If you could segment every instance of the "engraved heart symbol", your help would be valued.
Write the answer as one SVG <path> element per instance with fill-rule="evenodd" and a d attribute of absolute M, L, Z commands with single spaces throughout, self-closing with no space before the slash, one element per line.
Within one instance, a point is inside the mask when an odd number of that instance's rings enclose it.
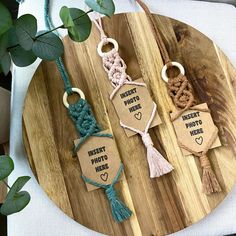
<path fill-rule="evenodd" d="M 141 120 L 142 118 L 142 114 L 143 113 L 139 112 L 135 114 L 134 113 L 134 117 L 138 120 Z"/>
<path fill-rule="evenodd" d="M 108 173 L 106 172 L 102 174 L 101 173 L 100 177 L 103 181 L 107 181 L 108 177 Z"/>
<path fill-rule="evenodd" d="M 198 145 L 202 145 L 203 141 L 203 137 L 201 136 L 197 138 L 195 138 L 195 140 Z"/>

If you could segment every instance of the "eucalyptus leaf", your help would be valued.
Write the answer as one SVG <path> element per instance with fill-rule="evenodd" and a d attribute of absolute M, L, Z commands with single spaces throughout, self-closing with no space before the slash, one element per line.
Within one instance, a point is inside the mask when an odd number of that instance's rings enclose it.
<path fill-rule="evenodd" d="M 69 27 L 68 29 L 68 33 L 70 37 L 73 41 L 80 42 L 85 41 L 89 36 L 91 31 L 92 23 L 88 15 L 83 11 L 79 9 L 75 8 L 69 8 L 71 18 L 72 18 L 75 25 L 73 26 L 75 27 Z"/>
<path fill-rule="evenodd" d="M 19 177 L 15 182 L 8 193 L 5 201 L 2 206 L 0 210 L 0 213 L 4 215 L 10 215 L 18 212 L 22 210 L 27 206 L 30 201 L 30 195 L 28 192 L 24 191 L 20 191 L 27 182 L 29 181 L 30 177 L 26 176 L 22 176 L 24 177 Z"/>
<path fill-rule="evenodd" d="M 11 65 L 11 58 L 9 53 L 7 52 L 6 52 L 1 56 L 0 61 L 0 66 L 4 74 L 7 75 L 9 73 Z"/>
<path fill-rule="evenodd" d="M 12 23 L 13 24 L 11 15 L 8 9 L 0 2 L 0 35 L 1 35 L 6 32 L 6 31 L 12 27 Z"/>
<path fill-rule="evenodd" d="M 70 11 L 68 7 L 64 6 L 63 6 L 60 11 L 60 17 L 63 23 L 65 28 L 73 27 L 75 25 L 72 18 L 70 14 Z"/>
<path fill-rule="evenodd" d="M 85 0 L 85 3 L 93 10 L 100 13 L 105 15 L 109 17 L 113 15 L 115 11 L 115 6 L 113 0 Z"/>
<path fill-rule="evenodd" d="M 33 44 L 32 50 L 35 55 L 40 58 L 46 60 L 54 60 L 58 58 L 62 55 L 64 51 L 64 47 L 62 42 L 58 36 L 51 32 L 44 35 L 45 31 L 42 32 L 40 32 L 41 36 L 40 35 L 36 37 L 36 39 Z"/>
<path fill-rule="evenodd" d="M 16 33 L 20 46 L 26 50 L 31 50 L 33 45 L 34 40 L 37 32 L 37 22 L 36 18 L 32 15 L 28 14 L 26 14 L 17 19 L 15 25 L 15 27 Z"/>
<path fill-rule="evenodd" d="M 18 46 L 11 49 L 10 48 L 10 52 L 12 60 L 16 66 L 23 67 L 30 65 L 37 59 L 37 57 L 33 52 L 32 50 L 27 51 L 22 48 L 21 46 Z"/>
<path fill-rule="evenodd" d="M 0 36 L 0 58 L 7 52 L 8 42 L 8 32 L 4 33 L 4 34 Z"/>
<path fill-rule="evenodd" d="M 19 43 L 16 33 L 15 27 L 13 27 L 7 31 L 4 35 L 6 34 L 8 38 L 7 39 L 8 42 L 7 47 L 12 47 L 18 44 L 19 44 Z"/>
<path fill-rule="evenodd" d="M 14 169 L 14 164 L 13 160 L 8 156 L 4 155 L 2 156 L 0 156 L 0 181 L 3 180 L 9 176 Z"/>
<path fill-rule="evenodd" d="M 23 49 L 20 45 L 16 45 L 19 43 L 18 42 L 16 35 L 15 29 L 13 26 L 8 32 L 8 43 L 9 51 L 11 55 L 11 58 L 15 65 L 21 67 L 27 66 L 33 63 L 37 58 L 35 55 L 32 50 L 27 50 Z"/>

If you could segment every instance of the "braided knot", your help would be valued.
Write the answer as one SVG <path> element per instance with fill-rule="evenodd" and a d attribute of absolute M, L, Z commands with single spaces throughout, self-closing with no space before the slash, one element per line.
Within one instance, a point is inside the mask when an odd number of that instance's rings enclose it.
<path fill-rule="evenodd" d="M 115 201 L 117 199 L 117 195 L 115 190 L 113 186 L 114 185 L 109 185 L 105 190 L 105 192 L 107 196 L 107 197 L 111 203 L 112 202 Z"/>
<path fill-rule="evenodd" d="M 81 99 L 76 103 L 69 106 L 69 114 L 71 118 L 74 122 L 77 130 L 79 133 L 81 137 L 89 136 L 95 133 L 100 132 L 100 127 L 99 127 L 95 118 L 93 114 L 90 106 L 85 100 Z"/>
<path fill-rule="evenodd" d="M 201 155 L 203 156 L 199 157 L 200 161 L 200 164 L 203 169 L 210 168 L 211 168 L 211 165 L 209 160 L 207 156 L 208 155 Z"/>
<path fill-rule="evenodd" d="M 195 104 L 195 100 L 193 94 L 193 89 L 191 85 L 188 81 L 185 75 L 180 74 L 180 75 L 174 78 L 169 78 L 168 82 L 168 86 L 169 94 L 172 98 L 175 105 L 178 109 L 183 109 L 188 108 L 194 105 Z"/>
<path fill-rule="evenodd" d="M 146 148 L 150 146 L 153 146 L 153 143 L 151 138 L 149 134 L 150 133 L 143 133 L 145 134 L 141 135 L 142 136 L 142 140 Z"/>
<path fill-rule="evenodd" d="M 126 73 L 126 69 L 127 67 L 125 63 L 118 53 L 115 49 L 112 49 L 109 53 L 105 54 L 103 58 L 103 62 L 104 68 L 108 74 L 109 79 L 113 85 L 114 86 L 122 86 L 126 81 L 130 81 L 131 80 L 129 76 Z"/>
<path fill-rule="evenodd" d="M 103 42 L 103 46 L 104 45 L 108 44 L 107 36 L 104 34 L 101 35 L 101 41 Z"/>

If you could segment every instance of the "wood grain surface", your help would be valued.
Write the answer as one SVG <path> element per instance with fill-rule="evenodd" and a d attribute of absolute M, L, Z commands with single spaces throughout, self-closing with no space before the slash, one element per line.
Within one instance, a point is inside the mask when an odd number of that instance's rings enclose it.
<path fill-rule="evenodd" d="M 118 41 L 120 54 L 128 66 L 128 74 L 135 80 L 141 77 L 145 80 L 151 95 L 158 106 L 158 111 L 164 124 L 149 130 L 157 149 L 176 167 L 173 172 L 160 178 L 150 179 L 145 148 L 141 143 L 141 138 L 137 135 L 127 138 L 125 131 L 121 128 L 114 108 L 109 100 L 108 91 L 111 87 L 102 66 L 101 59 L 97 54 L 96 47 L 100 39 L 97 29 L 93 27 L 92 33 L 89 39 L 83 43 L 74 43 L 67 36 L 64 40 L 65 50 L 65 63 L 74 86 L 83 90 L 87 99 L 91 104 L 97 119 L 104 129 L 109 128 L 114 134 L 125 169 L 125 178 L 115 185 L 121 197 L 134 212 L 133 216 L 125 222 L 120 224 L 115 223 L 111 215 L 109 204 L 102 189 L 88 192 L 81 177 L 81 172 L 78 160 L 72 158 L 71 151 L 73 147 L 73 142 L 78 136 L 62 102 L 63 84 L 54 62 L 43 62 L 38 68 L 29 87 L 25 103 L 23 118 L 23 130 L 24 142 L 31 167 L 40 185 L 59 208 L 76 221 L 92 229 L 108 235 L 142 235 L 146 236 L 157 235 L 163 235 L 178 231 L 200 220 L 214 209 L 226 196 L 230 191 L 236 180 L 236 111 L 236 72 L 229 61 L 216 45 L 208 38 L 186 24 L 164 17 L 155 15 L 155 20 L 161 31 L 163 38 L 172 60 L 181 62 L 185 67 L 187 75 L 193 86 L 199 102 L 207 102 L 211 110 L 214 121 L 220 131 L 220 138 L 223 146 L 210 151 L 209 156 L 223 191 L 218 194 L 207 196 L 201 192 L 201 170 L 198 159 L 193 156 L 184 157 L 178 145 L 174 130 L 169 118 L 169 112 L 175 110 L 171 100 L 168 95 L 166 85 L 160 77 L 160 73 L 163 63 L 149 23 L 144 13 L 119 14 L 109 19 L 104 19 L 104 27 L 107 34 Z"/>

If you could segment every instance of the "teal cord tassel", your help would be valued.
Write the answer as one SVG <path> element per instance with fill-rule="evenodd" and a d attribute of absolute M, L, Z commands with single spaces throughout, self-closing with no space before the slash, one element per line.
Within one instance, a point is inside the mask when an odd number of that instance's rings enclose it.
<path fill-rule="evenodd" d="M 94 181 L 90 179 L 83 175 L 82 176 L 83 180 L 88 183 L 97 187 L 102 188 L 104 189 L 107 197 L 110 203 L 111 208 L 112 212 L 112 215 L 116 222 L 122 222 L 125 220 L 126 220 L 131 217 L 132 213 L 131 211 L 118 197 L 115 189 L 114 186 L 118 180 L 122 171 L 123 171 L 123 164 L 121 164 L 119 169 L 114 179 L 111 184 L 107 185 L 101 184 Z"/>
<path fill-rule="evenodd" d="M 69 115 L 74 123 L 77 131 L 80 135 L 80 139 L 79 143 L 75 146 L 74 150 L 74 154 L 76 154 L 81 145 L 91 136 L 103 137 L 107 137 L 112 138 L 112 134 L 104 134 L 98 133 L 102 130 L 101 128 L 97 122 L 93 114 L 91 107 L 87 101 L 83 99 L 79 99 L 75 104 L 71 104 L 69 107 Z"/>
<path fill-rule="evenodd" d="M 16 2 L 21 3 L 25 2 L 23 1 L 25 0 L 16 0 Z"/>

